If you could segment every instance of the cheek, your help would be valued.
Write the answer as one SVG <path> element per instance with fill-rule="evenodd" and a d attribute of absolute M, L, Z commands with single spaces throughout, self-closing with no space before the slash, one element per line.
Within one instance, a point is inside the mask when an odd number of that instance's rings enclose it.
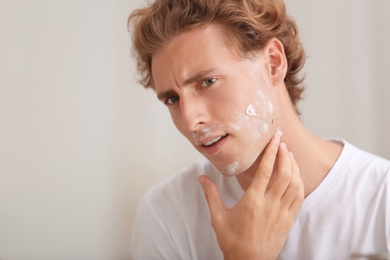
<path fill-rule="evenodd" d="M 254 135 L 259 136 L 268 132 L 272 123 L 273 112 L 273 106 L 271 100 L 259 90 L 257 90 L 254 95 L 246 98 L 246 100 L 242 100 L 241 105 L 237 106 L 238 108 L 234 113 L 234 118 L 232 121 L 231 126 L 236 130 L 245 130 L 250 132 Z M 250 99 L 250 102 L 246 101 Z"/>
<path fill-rule="evenodd" d="M 257 89 L 255 93 L 255 103 L 259 110 L 261 110 L 262 114 L 262 115 L 264 118 L 268 116 L 273 113 L 273 106 L 271 101 L 268 97 L 268 96 L 263 93 L 260 89 Z"/>
<path fill-rule="evenodd" d="M 271 126 L 273 123 L 273 119 L 274 109 L 271 101 L 262 91 L 258 90 L 256 90 L 255 96 L 256 98 L 253 104 L 248 105 L 246 113 L 252 117 L 256 117 L 255 119 L 258 130 L 262 133 L 265 134 L 269 131 Z"/>
<path fill-rule="evenodd" d="M 263 112 L 262 107 L 254 106 L 256 105 L 249 104 L 245 114 L 246 119 L 246 123 L 244 124 L 248 140 L 249 139 L 254 140 L 261 139 L 263 136 L 269 132 L 269 121 L 270 115 L 266 114 Z"/>

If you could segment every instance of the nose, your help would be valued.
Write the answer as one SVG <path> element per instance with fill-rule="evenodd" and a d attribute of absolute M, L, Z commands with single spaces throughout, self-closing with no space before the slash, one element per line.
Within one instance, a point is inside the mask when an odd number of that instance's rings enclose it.
<path fill-rule="evenodd" d="M 208 118 L 207 109 L 207 105 L 199 98 L 191 97 L 180 98 L 181 120 L 181 125 L 183 130 L 190 132 L 196 130 L 207 122 L 207 116 Z"/>

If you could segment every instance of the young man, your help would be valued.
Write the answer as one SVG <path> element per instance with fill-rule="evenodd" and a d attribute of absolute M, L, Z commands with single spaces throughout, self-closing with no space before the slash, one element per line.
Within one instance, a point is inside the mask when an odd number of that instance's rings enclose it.
<path fill-rule="evenodd" d="M 146 194 L 138 209 L 134 228 L 132 250 L 135 259 L 349 259 L 355 255 L 366 255 L 390 252 L 390 162 L 362 151 L 342 140 L 324 140 L 312 134 L 300 122 L 296 105 L 302 93 L 302 78 L 298 75 L 305 59 L 295 23 L 286 13 L 283 0 L 157 0 L 148 7 L 134 11 L 128 19 L 133 33 L 133 44 L 143 85 L 154 89 L 158 97 L 167 107 L 177 128 L 206 159 L 197 162 L 154 187 Z"/>

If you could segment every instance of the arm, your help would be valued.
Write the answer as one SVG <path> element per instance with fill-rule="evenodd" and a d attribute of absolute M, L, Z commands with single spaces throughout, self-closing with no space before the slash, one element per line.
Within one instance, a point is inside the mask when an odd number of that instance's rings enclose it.
<path fill-rule="evenodd" d="M 211 223 L 217 237 L 219 245 L 226 260 L 231 259 L 276 259 L 283 247 L 296 216 L 303 202 L 303 186 L 298 167 L 292 155 L 287 149 L 285 144 L 280 142 L 279 138 L 274 138 L 266 148 L 256 173 L 251 184 L 240 201 L 232 208 L 225 207 L 213 182 L 205 176 L 200 176 L 199 181 L 202 185 L 211 215 Z"/>

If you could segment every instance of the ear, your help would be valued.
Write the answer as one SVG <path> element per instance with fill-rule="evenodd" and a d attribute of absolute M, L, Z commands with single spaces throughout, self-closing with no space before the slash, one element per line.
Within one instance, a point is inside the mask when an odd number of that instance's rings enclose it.
<path fill-rule="evenodd" d="M 263 49 L 266 56 L 267 67 L 269 76 L 273 85 L 281 84 L 284 80 L 286 75 L 287 69 L 287 60 L 285 54 L 283 45 L 278 39 L 274 38 L 267 42 Z"/>

